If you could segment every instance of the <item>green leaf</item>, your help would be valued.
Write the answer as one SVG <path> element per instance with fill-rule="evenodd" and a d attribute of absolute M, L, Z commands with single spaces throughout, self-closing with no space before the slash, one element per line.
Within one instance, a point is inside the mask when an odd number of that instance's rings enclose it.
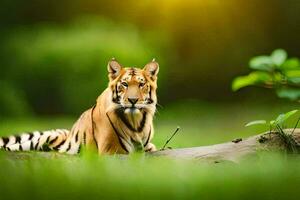
<path fill-rule="evenodd" d="M 270 57 L 271 57 L 272 63 L 276 65 L 277 66 L 281 66 L 285 61 L 287 57 L 287 52 L 285 50 L 281 49 L 277 49 L 273 51 Z"/>
<path fill-rule="evenodd" d="M 298 58 L 291 58 L 289 59 L 288 59 L 279 67 L 284 70 L 288 70 L 299 69 L 300 71 L 300 62 Z"/>
<path fill-rule="evenodd" d="M 286 76 L 289 77 L 300 77 L 300 69 L 298 70 L 290 70 L 285 73 Z"/>
<path fill-rule="evenodd" d="M 252 121 L 246 124 L 245 127 L 247 127 L 260 124 L 266 124 L 266 121 L 264 120 L 254 120 L 256 121 Z"/>
<path fill-rule="evenodd" d="M 274 68 L 272 60 L 269 56 L 258 56 L 253 58 L 252 58 L 249 63 L 250 68 L 257 70 L 267 71 L 271 71 L 275 69 Z"/>
<path fill-rule="evenodd" d="M 282 125 L 284 116 L 284 114 L 281 114 L 276 117 L 278 118 L 276 118 L 274 123 L 272 124 L 275 125 Z"/>
<path fill-rule="evenodd" d="M 300 87 L 300 69 L 298 70 L 290 70 L 285 72 L 285 76 L 286 76 L 288 82 L 295 84 L 299 84 Z"/>
<path fill-rule="evenodd" d="M 288 88 L 280 88 L 282 89 L 277 89 L 276 94 L 277 92 L 277 96 L 281 98 L 285 98 L 289 99 L 293 101 L 295 101 L 299 99 L 300 99 L 300 89 Z"/>
<path fill-rule="evenodd" d="M 271 126 L 273 127 L 275 124 L 275 120 L 271 120 L 270 123 Z"/>
<path fill-rule="evenodd" d="M 291 78 L 287 78 L 287 81 L 294 84 L 299 84 L 300 87 L 300 77 L 293 77 Z"/>
<path fill-rule="evenodd" d="M 276 124 L 281 125 L 289 118 L 293 115 L 297 113 L 299 111 L 297 110 L 293 110 L 286 113 L 282 114 L 281 114 L 276 118 L 275 123 Z"/>
<path fill-rule="evenodd" d="M 265 72 L 256 71 L 244 76 L 240 76 L 235 78 L 232 83 L 232 90 L 235 91 L 239 90 L 241 88 L 252 85 L 264 83 L 273 81 L 271 75 Z"/>

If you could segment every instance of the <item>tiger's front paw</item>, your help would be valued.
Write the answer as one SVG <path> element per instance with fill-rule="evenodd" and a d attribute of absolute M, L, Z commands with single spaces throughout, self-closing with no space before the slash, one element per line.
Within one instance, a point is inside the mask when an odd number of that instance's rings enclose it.
<path fill-rule="evenodd" d="M 145 150 L 144 148 L 145 152 L 152 152 L 157 151 L 156 146 L 154 144 L 150 143 L 148 143 L 145 148 Z"/>

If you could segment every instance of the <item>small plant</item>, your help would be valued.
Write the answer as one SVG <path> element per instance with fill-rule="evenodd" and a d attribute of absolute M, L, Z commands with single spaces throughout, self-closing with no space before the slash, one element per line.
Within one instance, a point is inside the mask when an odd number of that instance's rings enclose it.
<path fill-rule="evenodd" d="M 258 120 L 252 121 L 246 124 L 245 126 L 247 127 L 260 124 L 265 124 L 269 126 L 270 127 L 270 131 L 272 131 L 279 128 L 283 129 L 287 127 L 285 127 L 285 122 L 292 116 L 296 114 L 299 111 L 297 110 L 293 110 L 285 113 L 283 113 L 277 116 L 277 118 L 268 122 L 265 120 Z M 300 120 L 300 116 L 294 128 L 295 129 L 297 127 Z"/>
<path fill-rule="evenodd" d="M 283 98 L 287 98 L 291 100 L 300 102 L 300 62 L 298 58 L 288 58 L 286 51 L 282 49 L 276 49 L 269 55 L 256 56 L 249 60 L 249 65 L 250 69 L 255 70 L 246 75 L 237 77 L 233 80 L 232 85 L 232 90 L 235 91 L 247 86 L 258 86 L 266 88 L 270 88 L 275 90 L 278 97 Z"/>
<path fill-rule="evenodd" d="M 278 97 L 283 98 L 287 98 L 291 100 L 300 102 L 300 62 L 298 58 L 288 58 L 286 50 L 281 49 L 276 49 L 269 55 L 256 56 L 250 59 L 249 66 L 253 71 L 245 76 L 240 76 L 235 78 L 232 83 L 232 90 L 235 91 L 247 86 L 257 86 L 274 89 Z M 285 122 L 292 116 L 298 112 L 298 110 L 294 110 L 283 114 L 278 115 L 276 119 L 269 122 L 265 120 L 257 120 L 250 122 L 245 125 L 246 127 L 255 125 L 260 124 L 265 124 L 269 126 L 270 133 L 273 132 L 278 133 L 287 146 L 291 152 L 298 152 L 299 146 L 292 136 L 299 123 L 300 117 L 299 118 L 291 133 L 289 134 L 285 132 Z"/>
<path fill-rule="evenodd" d="M 293 138 L 292 135 L 297 127 L 299 123 L 300 119 L 300 116 L 298 119 L 291 133 L 289 134 L 285 132 L 285 123 L 291 116 L 295 115 L 298 111 L 299 110 L 293 110 L 279 115 L 278 115 L 276 119 L 268 122 L 268 124 L 266 120 L 258 120 L 252 121 L 246 124 L 245 126 L 247 127 L 260 124 L 264 124 L 268 125 L 270 133 L 273 132 L 278 133 L 282 140 L 284 141 L 288 148 L 290 152 L 294 152 L 292 153 L 298 152 L 299 145 L 297 143 Z"/>

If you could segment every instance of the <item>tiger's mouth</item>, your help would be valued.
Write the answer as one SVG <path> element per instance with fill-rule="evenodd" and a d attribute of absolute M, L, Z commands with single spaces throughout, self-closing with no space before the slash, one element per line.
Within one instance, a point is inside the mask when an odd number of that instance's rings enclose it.
<path fill-rule="evenodd" d="M 134 115 L 135 114 L 139 114 L 141 112 L 141 108 L 137 108 L 136 106 L 133 106 L 129 107 L 125 107 L 124 112 L 126 114 L 133 114 Z"/>
<path fill-rule="evenodd" d="M 139 104 L 133 104 L 135 105 L 129 104 L 124 104 L 121 106 L 125 109 L 129 109 L 133 111 L 137 109 L 140 110 L 141 110 L 146 107 L 146 105 L 141 103 L 137 103 Z"/>
<path fill-rule="evenodd" d="M 155 110 L 155 106 L 153 105 L 146 104 L 140 103 L 133 105 L 132 104 L 120 103 L 115 109 L 118 113 L 123 114 L 129 114 L 138 115 L 142 113 L 147 112 L 147 113 L 152 111 Z"/>
<path fill-rule="evenodd" d="M 147 109 L 145 105 L 137 105 L 139 104 L 133 105 L 129 105 L 129 104 L 127 105 L 123 105 L 116 109 L 118 113 L 133 116 L 137 116 L 143 114 L 145 112 L 147 112 Z"/>

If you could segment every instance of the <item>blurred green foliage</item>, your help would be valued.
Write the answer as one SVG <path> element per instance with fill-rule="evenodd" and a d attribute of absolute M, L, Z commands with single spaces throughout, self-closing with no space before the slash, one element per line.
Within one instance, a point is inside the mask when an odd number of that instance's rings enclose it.
<path fill-rule="evenodd" d="M 300 99 L 300 62 L 298 58 L 291 58 L 287 59 L 287 54 L 285 50 L 281 49 L 277 49 L 272 52 L 270 56 L 265 55 L 252 58 L 249 63 L 249 67 L 254 70 L 256 70 L 245 76 L 241 76 L 234 79 L 232 85 L 232 89 L 235 91 L 247 86 L 259 86 L 267 88 L 271 88 L 275 90 L 278 97 L 283 98 L 287 98 L 295 101 Z"/>
<path fill-rule="evenodd" d="M 94 104 L 96 98 L 108 84 L 106 64 L 111 58 L 117 56 L 117 59 L 126 66 L 139 65 L 137 66 L 142 67 L 156 55 L 162 54 L 150 44 L 150 40 L 142 39 L 135 27 L 128 25 L 117 25 L 109 20 L 90 18 L 86 18 L 76 20 L 65 27 L 50 25 L 37 25 L 29 28 L 21 29 L 16 29 L 4 43 L 7 48 L 7 53 L 14 56 L 13 58 L 3 70 L 5 75 L 1 81 L 1 86 L 4 91 L 0 96 L 1 104 L 0 108 L 2 114 L 14 116 L 30 110 L 29 102 L 33 106 L 33 110 L 41 113 L 54 114 L 61 113 L 78 114 L 90 106 Z"/>
<path fill-rule="evenodd" d="M 249 72 L 244 66 L 249 57 L 266 53 L 277 47 L 285 48 L 291 56 L 300 57 L 299 50 L 300 43 L 298 39 L 300 18 L 299 14 L 300 4 L 295 1 L 269 0 L 252 0 L 251 4 L 238 0 L 223 1 L 219 0 L 151 0 L 129 0 L 125 1 L 113 0 L 108 1 L 102 0 L 61 0 L 60 2 L 49 0 L 38 1 L 4 0 L 0 2 L 1 11 L 0 16 L 0 65 L 1 69 L 0 78 L 0 118 L 33 115 L 78 114 L 92 105 L 107 83 L 105 67 L 109 59 L 114 56 L 123 64 L 129 66 L 142 66 L 154 57 L 159 61 L 161 72 L 159 76 L 159 102 L 164 105 L 178 100 L 189 99 L 199 99 L 215 103 L 230 102 L 234 103 L 249 100 L 276 101 L 268 91 L 249 88 L 233 95 L 230 89 L 230 82 L 235 76 Z M 280 93 L 285 96 L 291 91 L 285 90 Z"/>

